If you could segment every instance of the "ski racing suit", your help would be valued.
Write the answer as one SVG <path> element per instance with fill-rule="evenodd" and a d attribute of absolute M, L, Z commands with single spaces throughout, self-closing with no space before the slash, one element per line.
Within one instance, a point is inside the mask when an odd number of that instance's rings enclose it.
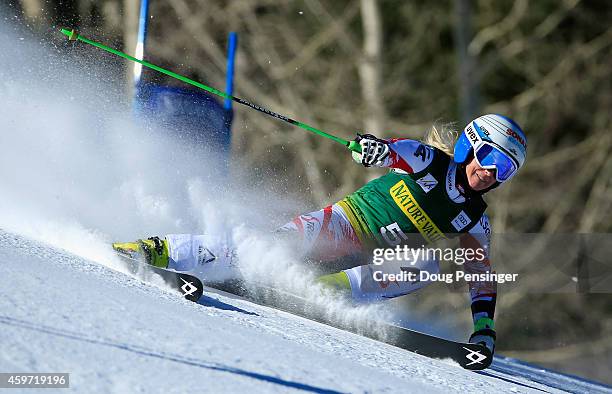
<path fill-rule="evenodd" d="M 484 250 L 484 258 L 467 261 L 461 266 L 466 273 L 481 273 L 492 272 L 489 257 L 491 226 L 485 212 L 486 204 L 480 195 L 465 196 L 457 182 L 458 165 L 446 154 L 440 150 L 417 141 L 408 139 L 389 139 L 390 155 L 385 159 L 384 166 L 393 169 L 389 173 L 372 181 L 337 203 L 318 211 L 298 216 L 282 229 L 298 232 L 302 236 L 303 250 L 312 251 L 315 258 L 322 256 L 340 257 L 344 253 L 361 253 L 371 260 L 371 249 L 393 247 L 399 244 L 410 243 L 415 247 L 432 244 L 439 240 L 458 236 L 461 249 Z M 377 281 L 373 272 L 397 273 L 403 269 L 402 264 L 387 264 L 380 266 L 365 264 L 344 270 L 348 277 L 353 298 L 358 299 L 392 298 L 413 292 L 431 283 L 426 281 Z M 469 282 L 469 290 L 474 321 L 482 317 L 493 319 L 496 300 L 496 282 Z M 434 274 L 439 272 L 439 262 L 434 259 L 420 259 L 411 267 Z"/>
<path fill-rule="evenodd" d="M 391 281 L 375 280 L 374 271 L 394 275 L 405 269 L 423 271 L 433 274 L 439 273 L 439 260 L 422 258 L 407 267 L 397 264 L 371 265 L 372 249 L 389 247 L 409 243 L 415 248 L 448 238 L 459 237 L 460 248 L 485 251 L 483 258 L 467 261 L 461 266 L 466 273 L 490 273 L 489 249 L 491 229 L 488 217 L 485 213 L 486 204 L 479 194 L 466 196 L 458 182 L 458 165 L 443 151 L 415 140 L 405 139 L 392 139 L 387 141 L 390 151 L 382 166 L 390 168 L 390 173 L 371 181 L 339 202 L 317 211 L 301 215 L 282 227 L 278 231 L 298 237 L 303 254 L 311 260 L 330 260 L 352 257 L 354 261 L 363 262 L 342 271 L 348 276 L 351 295 L 356 300 L 366 300 L 391 298 L 411 293 L 427 285 L 430 281 Z M 236 262 L 228 240 L 216 236 L 167 235 L 171 268 L 183 271 L 202 263 L 214 248 L 216 257 L 223 256 L 230 266 Z M 493 319 L 496 300 L 496 287 L 494 282 L 477 282 L 468 282 L 474 323 L 481 318 Z M 212 279 L 221 280 L 226 279 L 222 274 Z"/>

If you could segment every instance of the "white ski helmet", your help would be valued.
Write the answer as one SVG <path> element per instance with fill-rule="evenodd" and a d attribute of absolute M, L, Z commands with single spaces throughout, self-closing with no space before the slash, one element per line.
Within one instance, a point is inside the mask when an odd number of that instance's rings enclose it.
<path fill-rule="evenodd" d="M 526 161 L 527 138 L 518 124 L 508 117 L 495 114 L 488 114 L 479 117 L 469 123 L 459 137 L 454 148 L 454 161 L 458 163 L 464 163 L 472 151 L 479 165 L 484 168 L 496 170 L 496 180 L 501 183 L 510 179 Z"/>

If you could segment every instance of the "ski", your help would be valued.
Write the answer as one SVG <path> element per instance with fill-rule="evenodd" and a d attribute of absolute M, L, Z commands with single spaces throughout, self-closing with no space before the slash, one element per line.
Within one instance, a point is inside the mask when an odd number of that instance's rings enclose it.
<path fill-rule="evenodd" d="M 172 270 L 153 266 L 127 254 L 117 252 L 118 255 L 125 264 L 131 273 L 147 283 L 150 274 L 155 274 L 161 277 L 165 283 L 181 293 L 183 297 L 190 301 L 197 302 L 203 294 L 204 287 L 200 279 L 192 275 Z"/>
<path fill-rule="evenodd" d="M 238 282 L 222 284 L 214 284 L 214 290 L 210 287 L 205 287 L 206 291 L 222 292 L 240 296 L 255 303 L 277 309 L 347 331 L 389 344 L 406 350 L 432 358 L 441 359 L 451 359 L 467 370 L 482 370 L 488 368 L 492 362 L 493 356 L 488 348 L 480 344 L 457 342 L 384 322 L 378 322 L 374 324 L 363 324 L 356 326 L 330 318 L 320 306 L 314 305 L 304 298 L 282 290 L 263 285 L 251 285 L 245 286 Z"/>
<path fill-rule="evenodd" d="M 126 264 L 130 272 L 143 280 L 148 281 L 147 275 L 156 274 L 162 277 L 166 283 L 181 293 L 188 300 L 197 302 L 205 291 L 235 298 L 238 297 L 265 306 L 270 307 L 382 342 L 419 354 L 432 358 L 443 359 L 451 359 L 456 362 L 462 367 L 469 370 L 482 370 L 490 366 L 493 358 L 489 349 L 482 345 L 453 341 L 384 322 L 378 322 L 374 324 L 362 324 L 357 326 L 335 320 L 329 316 L 321 306 L 314 305 L 304 298 L 283 290 L 260 284 L 245 284 L 240 281 L 235 281 L 223 283 L 209 283 L 205 286 L 199 278 L 185 273 L 153 266 L 129 255 L 117 253 Z"/>

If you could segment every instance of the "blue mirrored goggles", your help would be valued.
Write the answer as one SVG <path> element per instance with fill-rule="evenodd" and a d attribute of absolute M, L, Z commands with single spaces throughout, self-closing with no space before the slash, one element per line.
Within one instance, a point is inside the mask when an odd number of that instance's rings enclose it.
<path fill-rule="evenodd" d="M 478 163 L 482 168 L 489 169 L 496 169 L 496 180 L 499 182 L 504 182 L 513 176 L 517 171 L 517 167 L 515 163 L 508 155 L 498 148 L 484 141 L 479 147 L 475 149 L 475 157 Z"/>

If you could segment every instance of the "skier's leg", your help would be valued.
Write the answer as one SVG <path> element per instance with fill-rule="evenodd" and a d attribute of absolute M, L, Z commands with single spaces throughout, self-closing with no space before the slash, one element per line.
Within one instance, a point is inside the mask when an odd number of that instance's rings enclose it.
<path fill-rule="evenodd" d="M 350 291 L 352 299 L 360 301 L 370 301 L 396 297 L 408 294 L 416 291 L 432 282 L 425 280 L 421 280 L 420 272 L 425 271 L 430 275 L 439 273 L 439 265 L 437 260 L 433 259 L 428 260 L 424 259 L 420 259 L 413 264 L 391 263 L 388 262 L 382 265 L 369 264 L 351 268 L 335 274 L 320 277 L 318 281 L 327 286 L 339 290 L 345 290 Z M 411 280 L 405 274 L 405 280 L 394 281 L 386 280 L 388 274 L 399 275 L 403 272 L 408 273 L 412 273 Z"/>
<path fill-rule="evenodd" d="M 156 237 L 125 243 L 114 243 L 113 248 L 120 253 L 136 259 L 142 259 L 147 263 L 162 268 L 167 268 L 191 274 L 209 283 L 239 278 L 239 272 L 236 266 L 237 262 L 234 248 L 229 237 L 214 235 L 169 234 L 163 239 Z"/>
<path fill-rule="evenodd" d="M 128 250 L 144 254 L 148 263 L 161 267 L 190 273 L 206 281 L 222 281 L 228 279 L 236 279 L 239 275 L 236 253 L 230 238 L 222 236 L 179 234 L 168 234 L 164 240 L 156 237 L 131 243 L 113 244 L 114 248 L 120 252 Z M 330 262 L 342 258 L 350 258 L 350 267 L 365 262 L 361 243 L 343 208 L 338 203 L 318 211 L 296 217 L 293 221 L 277 230 L 276 235 L 297 240 L 301 254 L 310 260 Z M 148 253 L 160 249 L 161 253 Z M 162 248 L 154 247 L 161 243 Z"/>
<path fill-rule="evenodd" d="M 277 230 L 277 235 L 281 235 L 287 238 L 292 238 L 297 244 L 300 254 L 311 260 L 328 262 L 342 258 L 351 257 L 362 260 L 363 250 L 362 244 L 342 207 L 338 203 L 317 211 L 300 215 Z"/>
<path fill-rule="evenodd" d="M 215 282 L 217 283 L 240 278 L 240 273 L 235 248 L 229 236 L 213 235 L 169 234 L 166 237 L 168 247 L 169 261 L 168 267 L 175 270 L 189 273 L 209 283 Z"/>
<path fill-rule="evenodd" d="M 158 237 L 151 237 L 147 239 L 141 239 L 134 242 L 120 243 L 113 243 L 112 245 L 115 250 L 119 253 L 135 259 L 141 259 L 147 263 L 160 268 L 167 268 L 169 260 L 168 257 L 168 246 L 166 240 L 163 240 Z"/>

